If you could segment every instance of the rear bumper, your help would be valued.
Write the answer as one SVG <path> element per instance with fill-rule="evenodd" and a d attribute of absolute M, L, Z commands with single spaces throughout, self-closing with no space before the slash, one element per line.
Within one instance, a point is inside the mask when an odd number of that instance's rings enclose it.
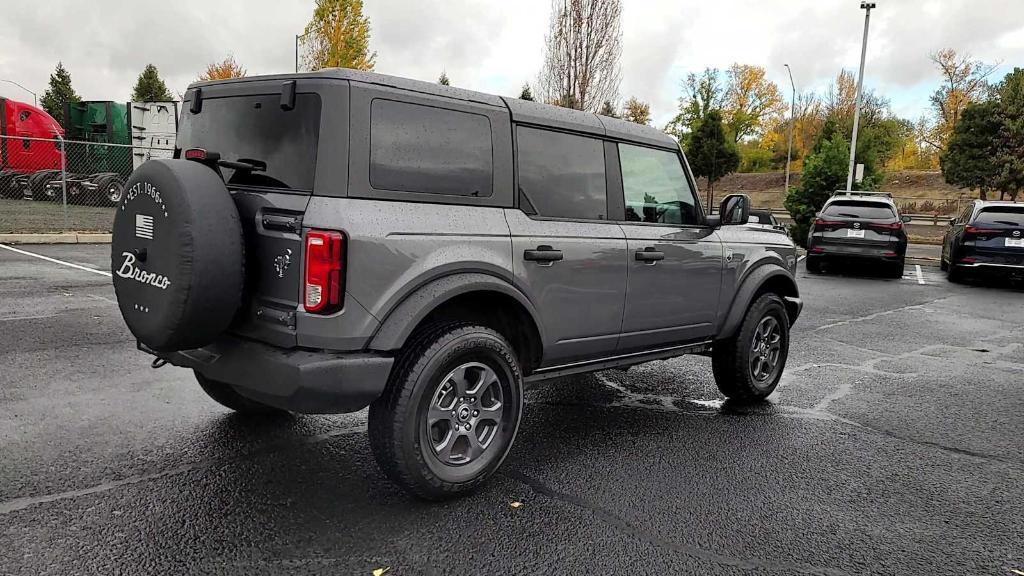
<path fill-rule="evenodd" d="M 882 246 L 865 246 L 830 244 L 812 244 L 808 249 L 808 257 L 818 258 L 822 257 L 831 258 L 876 259 L 895 262 L 903 258 L 906 251 L 906 245 L 895 244 Z"/>
<path fill-rule="evenodd" d="M 985 262 L 976 262 L 972 263 L 956 263 L 956 268 L 967 269 L 977 271 L 983 271 L 991 273 L 1002 273 L 1012 275 L 1024 275 L 1024 263 L 1020 264 L 1012 264 Z"/>
<path fill-rule="evenodd" d="M 393 357 L 375 354 L 355 353 L 336 353 L 309 350 L 283 349 L 235 337 L 223 337 L 214 343 L 201 349 L 158 354 L 139 343 L 139 348 L 176 366 L 194 369 L 208 378 L 229 384 L 244 396 L 269 405 L 296 412 L 316 414 L 344 413 L 357 411 L 371 404 L 384 390 L 394 361 Z"/>

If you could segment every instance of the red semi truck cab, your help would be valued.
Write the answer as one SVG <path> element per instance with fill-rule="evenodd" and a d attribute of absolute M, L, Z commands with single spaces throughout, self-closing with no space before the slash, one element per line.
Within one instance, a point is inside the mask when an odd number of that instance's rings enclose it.
<path fill-rule="evenodd" d="M 61 170 L 61 153 L 59 141 L 55 137 L 56 133 L 63 136 L 64 132 L 57 121 L 44 110 L 28 104 L 0 97 L 0 174 L 5 173 L 27 174 L 45 170 Z"/>

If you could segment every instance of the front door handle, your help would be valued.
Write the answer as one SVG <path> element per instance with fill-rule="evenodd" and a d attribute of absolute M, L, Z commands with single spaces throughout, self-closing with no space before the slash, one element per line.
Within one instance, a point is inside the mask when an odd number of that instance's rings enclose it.
<path fill-rule="evenodd" d="M 524 260 L 549 264 L 563 259 L 563 254 L 561 250 L 557 250 L 549 245 L 540 245 L 534 250 L 524 250 Z"/>
<path fill-rule="evenodd" d="M 635 260 L 641 262 L 652 264 L 665 258 L 665 253 L 658 251 L 653 247 L 647 247 L 635 253 Z"/>

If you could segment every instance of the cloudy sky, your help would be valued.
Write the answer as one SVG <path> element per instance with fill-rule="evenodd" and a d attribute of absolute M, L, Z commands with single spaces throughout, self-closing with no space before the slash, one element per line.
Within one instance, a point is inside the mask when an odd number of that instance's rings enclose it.
<path fill-rule="evenodd" d="M 4 38 L 0 59 L 0 78 L 19 82 L 41 96 L 56 62 L 61 59 L 72 74 L 74 87 L 85 100 L 127 100 L 137 75 L 148 61 L 156 65 L 173 91 L 182 91 L 206 65 L 230 52 L 253 74 L 288 72 L 294 67 L 293 39 L 311 16 L 313 0 L 205 0 L 201 2 L 141 2 L 130 0 L 3 0 Z M 792 66 L 798 90 L 822 89 L 841 68 L 857 68 L 864 15 L 857 0 L 623 0 L 623 63 L 622 101 L 631 94 L 651 103 L 655 123 L 660 125 L 673 116 L 682 80 L 688 72 L 740 62 L 764 66 L 773 80 L 789 93 L 784 62 Z M 534 81 L 543 59 L 543 37 L 547 28 L 551 0 L 364 0 L 372 28 L 371 48 L 377 52 L 376 71 L 432 81 L 445 69 L 455 86 L 516 96 L 524 81 Z M 927 54 L 947 46 L 1000 65 L 997 76 L 1024 64 L 1024 0 L 877 0 L 878 8 L 873 10 L 865 84 L 891 99 L 895 113 L 913 118 L 927 111 L 927 97 L 940 80 Z M 0 81 L 0 95 L 31 101 L 30 94 Z"/>

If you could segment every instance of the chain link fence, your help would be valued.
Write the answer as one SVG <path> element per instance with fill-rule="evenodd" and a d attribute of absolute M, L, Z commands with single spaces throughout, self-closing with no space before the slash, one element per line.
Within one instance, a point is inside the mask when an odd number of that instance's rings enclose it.
<path fill-rule="evenodd" d="M 150 158 L 172 157 L 174 146 L 141 146 L 65 140 L 59 136 L 50 139 L 15 136 L 0 136 L 0 233 L 110 232 L 116 206 L 123 196 L 125 183 L 133 170 Z"/>

